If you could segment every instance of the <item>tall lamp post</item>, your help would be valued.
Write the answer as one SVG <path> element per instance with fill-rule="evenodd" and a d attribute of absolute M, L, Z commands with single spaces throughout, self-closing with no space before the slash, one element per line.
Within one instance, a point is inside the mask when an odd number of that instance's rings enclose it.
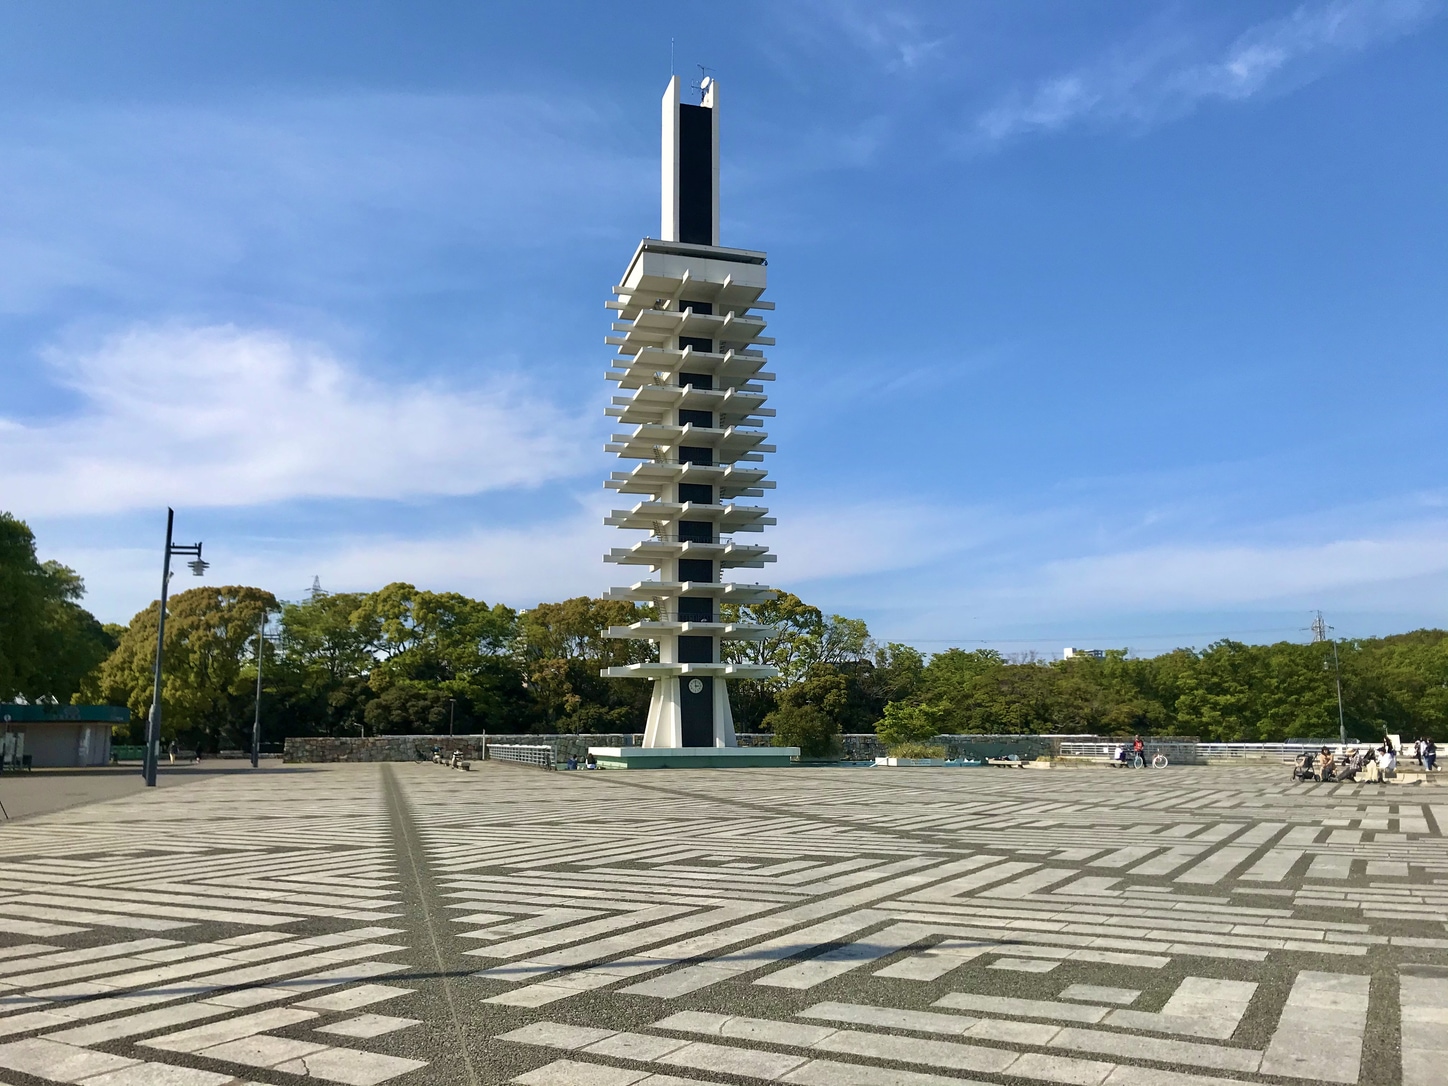
<path fill-rule="evenodd" d="M 173 543 L 174 510 L 168 507 L 166 542 L 163 563 L 163 578 L 161 588 L 157 646 L 155 658 L 153 700 L 147 722 L 145 751 L 143 761 L 144 782 L 147 787 L 155 787 L 159 759 L 162 709 L 161 700 L 164 636 L 171 557 L 191 555 L 194 559 L 187 564 L 195 576 L 202 577 L 209 564 L 202 559 L 202 542 L 191 545 L 177 545 Z"/>
<path fill-rule="evenodd" d="M 257 672 L 255 699 L 255 706 L 251 750 L 251 763 L 253 768 L 259 767 L 259 751 L 261 720 L 262 680 L 262 670 L 264 643 L 266 639 L 265 629 L 268 616 L 267 610 L 263 610 L 259 622 L 257 638 L 256 662 Z"/>

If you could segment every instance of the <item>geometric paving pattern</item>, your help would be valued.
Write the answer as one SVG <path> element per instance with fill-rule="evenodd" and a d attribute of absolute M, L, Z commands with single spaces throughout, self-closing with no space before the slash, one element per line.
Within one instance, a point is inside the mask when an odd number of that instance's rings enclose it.
<path fill-rule="evenodd" d="M 210 1086 L 251 1081 L 254 1071 L 279 1072 L 260 1081 L 313 1079 L 360 1084 L 384 1082 L 424 1066 L 426 1061 L 371 1052 L 353 1040 L 370 1036 L 345 1027 L 410 994 L 376 980 L 401 971 L 396 881 L 387 811 L 375 780 L 366 792 L 344 775 L 287 773 L 239 779 L 215 779 L 8 824 L 0 835 L 0 1072 L 15 1081 L 82 1083 L 91 1086 Z"/>
<path fill-rule="evenodd" d="M 939 1086 L 949 1083 L 1078 1083 L 1093 1086 L 1223 1086 L 1229 1082 L 1448 1084 L 1448 795 L 1435 786 L 1293 785 L 1285 768 L 978 770 L 823 769 L 557 773 L 486 763 L 465 774 L 430 765 L 312 767 L 221 777 L 10 824 L 0 834 L 0 1075 L 6 1083 L 166 1084 L 277 1083 L 518 1083 L 527 1086 L 683 1086 L 700 1083 Z"/>

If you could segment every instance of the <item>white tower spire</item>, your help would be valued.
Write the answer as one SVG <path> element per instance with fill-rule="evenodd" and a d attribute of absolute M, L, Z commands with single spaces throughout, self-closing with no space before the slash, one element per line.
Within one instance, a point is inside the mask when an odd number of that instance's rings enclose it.
<path fill-rule="evenodd" d="M 717 81 L 704 79 L 702 105 L 682 104 L 676 75 L 663 96 L 662 239 L 641 242 L 607 305 L 618 314 L 607 343 L 618 348 L 607 377 L 621 388 L 606 413 L 629 427 L 605 446 L 626 463 L 604 485 L 642 499 L 630 508 L 614 510 L 605 522 L 637 536 L 604 557 L 608 562 L 649 567 L 655 577 L 610 591 L 609 597 L 653 604 L 656 617 L 610 630 L 610 636 L 654 640 L 659 660 L 603 670 L 605 677 L 647 677 L 654 681 L 644 748 L 735 748 L 736 744 L 726 678 L 772 678 L 774 668 L 725 662 L 722 642 L 763 639 L 768 627 L 721 621 L 720 605 L 761 603 L 775 595 L 769 587 L 730 580 L 739 568 L 760 568 L 775 559 L 764 544 L 737 539 L 776 523 L 765 507 L 737 503 L 774 487 L 761 462 L 773 449 L 760 425 L 769 416 L 763 382 L 773 380 L 761 347 L 774 345 L 758 312 L 774 308 L 761 298 L 766 286 L 766 255 L 719 246 Z"/>
<path fill-rule="evenodd" d="M 702 104 L 681 109 L 679 76 L 671 76 L 662 101 L 662 165 L 661 241 L 687 241 L 714 246 L 719 245 L 719 188 L 718 85 L 716 80 L 706 76 L 701 82 Z M 689 193 L 681 211 L 681 188 Z"/>

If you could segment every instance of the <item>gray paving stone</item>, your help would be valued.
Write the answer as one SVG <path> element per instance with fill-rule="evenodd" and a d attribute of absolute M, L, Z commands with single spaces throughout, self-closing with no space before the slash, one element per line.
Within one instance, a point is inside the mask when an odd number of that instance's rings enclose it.
<path fill-rule="evenodd" d="M 0 891 L 0 1053 L 37 1071 L 0 1065 L 0 1073 L 49 1083 L 70 1058 L 96 1086 L 216 1086 L 258 1078 L 437 1086 L 469 1081 L 464 1053 L 494 1081 L 686 1085 L 721 1079 L 868 1086 L 938 1086 L 975 1080 L 1141 1086 L 1360 1080 L 1370 1050 L 1378 1080 L 1438 1086 L 1448 1034 L 1448 807 L 1418 789 L 1292 786 L 1278 770 L 1183 768 L 1128 777 L 1106 771 L 682 771 L 651 776 L 545 774 L 485 763 L 466 776 L 429 765 L 350 766 L 250 776 L 242 773 L 5 824 Z"/>
<path fill-rule="evenodd" d="M 1086 1002 L 1118 1004 L 1126 1006 L 1134 1003 L 1141 994 L 1140 990 L 1087 984 L 1074 984 L 1062 991 L 1061 998 Z"/>
<path fill-rule="evenodd" d="M 1010 956 L 996 958 L 987 968 L 1028 973 L 1042 973 L 1051 972 L 1060 965 L 1060 960 L 1044 960 L 1036 958 L 1028 959 Z"/>
<path fill-rule="evenodd" d="M 370 1013 L 355 1016 L 317 1028 L 317 1032 L 357 1038 L 372 1038 L 422 1023 L 418 1019 L 404 1018 Z"/>

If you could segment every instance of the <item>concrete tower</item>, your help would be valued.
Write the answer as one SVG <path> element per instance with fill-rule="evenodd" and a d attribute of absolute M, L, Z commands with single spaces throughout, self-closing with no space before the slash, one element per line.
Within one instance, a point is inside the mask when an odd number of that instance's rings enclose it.
<path fill-rule="evenodd" d="M 605 446 L 624 461 L 625 470 L 613 472 L 606 487 L 641 498 L 632 508 L 615 510 L 605 523 L 637 535 L 605 556 L 606 561 L 649 568 L 655 576 L 609 592 L 610 598 L 652 603 L 657 617 L 609 631 L 611 637 L 650 639 L 658 644 L 659 661 L 605 669 L 605 677 L 648 677 L 654 684 L 643 748 L 659 751 L 707 748 L 738 754 L 726 678 L 772 678 L 775 669 L 723 662 L 722 642 L 763 639 L 768 627 L 721 621 L 720 604 L 756 604 L 774 596 L 769 587 L 732 581 L 735 569 L 761 568 L 775 558 L 762 543 L 739 540 L 776 522 L 762 506 L 737 504 L 774 486 L 761 462 L 773 448 L 760 426 L 768 410 L 762 382 L 774 379 L 760 348 L 773 345 L 760 312 L 774 307 L 760 298 L 766 287 L 766 256 L 761 252 L 719 246 L 718 83 L 705 79 L 701 105 L 681 103 L 679 78 L 673 77 L 663 98 L 661 238 L 641 241 L 607 306 L 618 315 L 607 343 L 618 348 L 607 378 L 620 387 L 607 413 L 629 428 Z M 733 763 L 723 756 L 708 764 Z"/>

